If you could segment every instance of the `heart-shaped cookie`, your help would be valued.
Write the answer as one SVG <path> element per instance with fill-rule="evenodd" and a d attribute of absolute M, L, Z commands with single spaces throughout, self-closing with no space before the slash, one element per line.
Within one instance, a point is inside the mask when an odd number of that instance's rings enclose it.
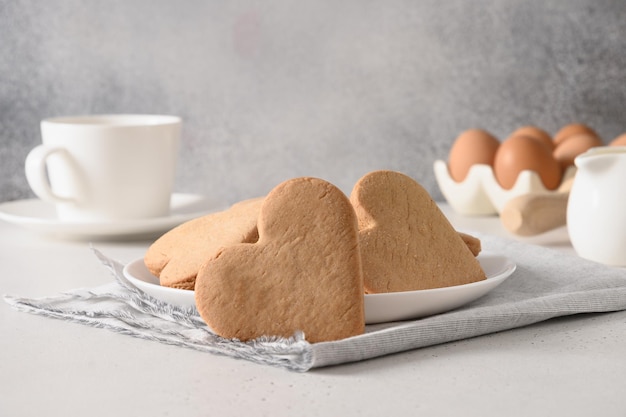
<path fill-rule="evenodd" d="M 281 183 L 268 194 L 262 206 L 258 221 L 259 240 L 252 244 L 242 244 L 226 247 L 204 265 L 198 273 L 195 290 L 196 305 L 201 316 L 214 331 L 223 337 L 250 340 L 264 335 L 288 337 L 301 330 L 309 342 L 336 340 L 364 333 L 364 295 L 356 216 L 348 198 L 332 184 L 316 178 L 296 178 Z"/>
<path fill-rule="evenodd" d="M 263 198 L 257 198 L 240 202 L 223 211 L 209 214 L 186 222 L 174 228 L 163 235 L 149 247 L 144 257 L 144 262 L 149 271 L 160 279 L 160 285 L 175 288 L 193 290 L 197 273 L 203 263 L 223 247 L 237 243 L 252 242 L 256 241 L 258 237 L 256 224 Z"/>
<path fill-rule="evenodd" d="M 485 275 L 478 262 L 466 244 L 437 206 L 428 193 L 421 185 L 406 175 L 391 171 L 375 171 L 364 176 L 354 186 L 350 199 L 355 209 L 359 224 L 359 233 L 365 292 L 372 293 L 418 290 L 465 284 L 485 279 Z"/>

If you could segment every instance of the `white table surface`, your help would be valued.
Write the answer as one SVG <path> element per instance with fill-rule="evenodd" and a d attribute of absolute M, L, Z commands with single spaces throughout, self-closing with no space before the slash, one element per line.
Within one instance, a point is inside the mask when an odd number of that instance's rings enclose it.
<path fill-rule="evenodd" d="M 0 308 L 0 416 L 216 416 L 220 415 L 291 416 L 327 415 L 332 416 L 591 416 L 626 416 L 626 312 L 585 315 L 556 319 L 524 328 L 403 353 L 357 363 L 298 373 L 139 339 L 99 329 L 15 311 L 2 301 Z M 47 238 L 8 223 L 0 222 L 0 288 L 2 293 L 31 297 L 52 295 L 67 289 L 95 286 L 111 281 L 109 273 L 92 254 L 87 242 L 73 242 Z M 456 228 L 506 236 L 497 217 L 465 218 L 443 208 Z M 150 241 L 114 243 L 95 242 L 95 246 L 118 261 L 127 262 L 142 256 Z M 526 241 L 573 253 L 564 228 Z"/>

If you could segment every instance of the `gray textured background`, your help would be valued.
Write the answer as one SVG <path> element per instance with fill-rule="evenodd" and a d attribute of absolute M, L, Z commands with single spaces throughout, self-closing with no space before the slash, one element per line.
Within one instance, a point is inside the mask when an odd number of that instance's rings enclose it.
<path fill-rule="evenodd" d="M 553 133 L 564 124 L 577 120 L 593 126 L 607 142 L 626 130 L 626 1 L 558 0 L 531 1 L 513 0 L 395 0 L 283 1 L 62 0 L 48 1 L 0 0 L 0 201 L 32 197 L 23 173 L 23 162 L 28 150 L 40 142 L 39 121 L 44 117 L 93 113 L 168 113 L 183 116 L 185 124 L 176 191 L 208 194 L 225 203 L 267 193 L 273 186 L 290 177 L 309 175 L 328 179 L 348 193 L 359 176 L 381 167 L 405 172 L 421 182 L 437 199 L 442 198 L 434 180 L 432 161 L 445 157 L 456 135 L 469 127 L 483 127 L 502 138 L 520 125 L 535 124 Z"/>

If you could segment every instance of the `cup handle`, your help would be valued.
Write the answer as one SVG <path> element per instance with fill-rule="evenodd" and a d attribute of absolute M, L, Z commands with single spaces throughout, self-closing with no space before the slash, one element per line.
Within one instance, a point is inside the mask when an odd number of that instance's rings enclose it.
<path fill-rule="evenodd" d="M 39 145 L 30 151 L 25 161 L 25 174 L 30 187 L 37 196 L 43 200 L 54 203 L 63 203 L 74 202 L 74 199 L 57 195 L 52 191 L 47 174 L 46 161 L 50 155 L 57 153 L 66 158 L 69 158 L 69 153 L 64 148 L 58 147 L 51 147 L 44 145 Z"/>

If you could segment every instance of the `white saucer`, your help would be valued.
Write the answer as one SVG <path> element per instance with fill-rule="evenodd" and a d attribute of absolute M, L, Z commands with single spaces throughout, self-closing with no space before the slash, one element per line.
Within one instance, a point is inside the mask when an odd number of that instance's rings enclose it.
<path fill-rule="evenodd" d="M 376 294 L 365 294 L 365 324 L 371 324 L 414 319 L 441 313 L 455 309 L 471 302 L 487 294 L 499 285 L 515 271 L 516 267 L 515 263 L 503 256 L 494 254 L 484 253 L 477 257 L 488 279 L 469 284 L 425 290 Z M 138 259 L 126 265 L 123 271 L 124 276 L 136 287 L 155 298 L 184 308 L 195 307 L 194 291 L 159 286 L 159 279 L 150 273 L 145 266 L 143 259 Z"/>
<path fill-rule="evenodd" d="M 16 224 L 40 233 L 73 239 L 101 239 L 117 237 L 126 237 L 155 235 L 166 231 L 184 222 L 208 213 L 225 207 L 218 205 L 201 195 L 187 194 L 173 194 L 171 200 L 171 212 L 169 216 L 134 220 L 103 222 L 70 222 L 59 220 L 53 205 L 38 199 L 30 199 L 7 202 L 0 204 L 0 220 Z"/>

